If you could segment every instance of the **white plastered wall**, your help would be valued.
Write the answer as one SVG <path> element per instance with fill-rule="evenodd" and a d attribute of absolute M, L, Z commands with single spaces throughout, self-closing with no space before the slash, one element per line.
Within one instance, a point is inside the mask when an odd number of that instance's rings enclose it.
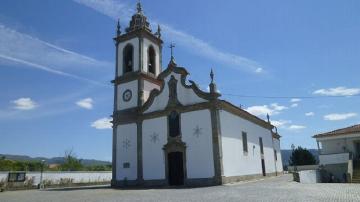
<path fill-rule="evenodd" d="M 214 175 L 213 153 L 212 134 L 211 119 L 209 110 L 199 110 L 201 111 L 196 111 L 184 113 L 181 114 L 181 127 L 182 139 L 186 144 L 187 176 L 189 178 L 207 178 L 215 176 Z M 198 130 L 201 133 L 196 133 L 196 127 Z"/>
<path fill-rule="evenodd" d="M 122 110 L 134 107 L 136 107 L 138 103 L 138 82 L 137 80 L 133 80 L 133 81 L 126 83 L 121 84 L 117 86 L 117 110 Z M 132 96 L 131 100 L 127 102 L 123 100 L 123 94 L 127 89 L 131 90 L 132 94 Z"/>
<path fill-rule="evenodd" d="M 281 155 L 280 140 L 274 138 L 273 140 L 274 144 L 274 148 L 276 151 L 277 158 L 276 165 L 276 171 L 278 172 L 282 172 L 283 170 L 282 157 Z"/>
<path fill-rule="evenodd" d="M 116 135 L 117 135 L 116 150 L 116 180 L 124 180 L 125 178 L 128 180 L 137 180 L 137 125 L 134 123 L 131 124 L 121 125 L 117 126 Z M 124 163 L 130 163 L 130 168 L 124 168 Z"/>
<path fill-rule="evenodd" d="M 204 99 L 197 96 L 191 88 L 185 88 L 181 83 L 181 74 L 179 74 L 172 72 L 174 73 L 169 74 L 164 80 L 164 88 L 162 92 L 162 93 L 157 96 L 152 104 L 145 112 L 146 113 L 165 109 L 167 105 L 169 96 L 169 91 L 168 82 L 170 79 L 172 75 L 173 75 L 178 82 L 177 83 L 177 95 L 179 102 L 183 105 L 187 105 L 199 103 L 208 101 Z"/>
<path fill-rule="evenodd" d="M 139 69 L 139 38 L 134 38 L 130 40 L 123 42 L 118 45 L 118 76 L 122 76 L 123 74 L 123 51 L 125 47 L 127 44 L 131 44 L 133 47 L 133 52 L 134 50 L 133 57 L 133 69 L 134 71 L 138 71 Z"/>
<path fill-rule="evenodd" d="M 143 138 L 142 142 L 143 146 L 143 176 L 145 180 L 165 179 L 165 161 L 163 147 L 167 141 L 167 117 L 159 117 L 161 118 L 149 119 L 143 121 L 143 130 L 142 134 Z"/>
<path fill-rule="evenodd" d="M 145 80 L 144 81 L 144 101 L 145 103 L 148 99 L 152 90 L 155 89 L 156 89 L 160 90 L 160 86 L 156 84 L 149 82 Z"/>
<path fill-rule="evenodd" d="M 143 64 L 143 68 L 145 72 L 148 72 L 148 64 L 147 66 L 148 60 L 148 49 L 151 45 L 154 49 L 156 54 L 156 59 L 155 57 L 156 63 L 155 70 L 156 76 L 161 72 L 160 65 L 160 51 L 158 45 L 157 45 L 149 40 L 145 38 L 144 37 L 143 44 L 143 59 L 144 63 Z"/>
<path fill-rule="evenodd" d="M 354 143 L 354 141 L 360 141 L 360 137 L 349 137 L 345 138 L 329 139 L 321 140 L 321 153 L 324 154 L 331 154 L 349 152 L 353 152 L 354 154 L 356 153 L 356 149 Z"/>
<path fill-rule="evenodd" d="M 275 162 L 271 131 L 247 120 L 223 110 L 220 110 L 220 120 L 221 128 L 222 146 L 223 162 L 224 176 L 238 176 L 245 175 L 262 174 L 261 159 L 259 140 L 259 137 L 262 137 L 263 141 L 264 156 L 266 173 L 271 173 L 275 172 Z M 244 154 L 243 150 L 242 135 L 242 131 L 247 132 L 248 153 Z"/>

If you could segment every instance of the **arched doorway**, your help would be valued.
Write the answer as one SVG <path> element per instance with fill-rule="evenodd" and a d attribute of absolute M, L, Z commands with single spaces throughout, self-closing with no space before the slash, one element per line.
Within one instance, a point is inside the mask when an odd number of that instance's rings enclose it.
<path fill-rule="evenodd" d="M 183 152 L 171 152 L 169 153 L 168 154 L 168 175 L 169 185 L 183 185 L 184 183 L 184 173 L 183 156 Z"/>

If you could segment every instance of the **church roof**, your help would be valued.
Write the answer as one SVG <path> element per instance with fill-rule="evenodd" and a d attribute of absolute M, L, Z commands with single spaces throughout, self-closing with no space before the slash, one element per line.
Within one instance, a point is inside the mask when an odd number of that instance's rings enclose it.
<path fill-rule="evenodd" d="M 313 136 L 313 138 L 332 137 L 335 136 L 339 136 L 346 135 L 354 133 L 360 133 L 360 124 L 359 124 L 348 127 L 339 129 L 332 131 L 319 134 Z"/>

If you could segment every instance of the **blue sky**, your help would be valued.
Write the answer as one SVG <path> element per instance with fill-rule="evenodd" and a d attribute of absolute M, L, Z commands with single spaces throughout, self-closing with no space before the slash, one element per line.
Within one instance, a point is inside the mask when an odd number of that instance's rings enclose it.
<path fill-rule="evenodd" d="M 244 1 L 233 0 L 225 1 L 214 0 L 178 1 L 142 0 L 143 7 L 154 28 L 157 23 L 162 25 L 165 47 L 171 42 L 176 43 L 175 54 L 177 63 L 190 71 L 190 79 L 196 81 L 204 90 L 209 83 L 209 68 L 214 68 L 217 85 L 224 98 L 263 118 L 269 112 L 272 121 L 280 129 L 282 149 L 287 149 L 293 144 L 315 149 L 317 143 L 310 137 L 317 133 L 360 123 L 360 86 L 359 82 L 360 64 L 360 2 L 355 0 L 341 1 L 330 0 L 318 1 L 268 1 L 264 0 Z M 115 33 L 116 18 L 120 18 L 123 30 L 127 25 L 129 18 L 134 12 L 136 1 L 124 0 L 76 0 L 72 1 L 28 0 L 1 0 L 0 8 L 0 153 L 20 154 L 50 157 L 63 155 L 65 150 L 73 149 L 79 157 L 106 160 L 111 160 L 111 143 L 112 131 L 107 121 L 113 110 L 113 90 L 110 82 L 114 77 L 114 45 L 112 38 Z M 169 61 L 169 48 L 163 47 L 163 66 Z M 256 97 L 246 97 L 238 95 L 250 95 Z"/>

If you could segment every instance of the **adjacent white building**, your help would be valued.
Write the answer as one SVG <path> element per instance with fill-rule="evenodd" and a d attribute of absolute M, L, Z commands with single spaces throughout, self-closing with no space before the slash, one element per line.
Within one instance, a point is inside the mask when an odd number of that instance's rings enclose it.
<path fill-rule="evenodd" d="M 325 170 L 333 175 L 338 179 L 342 181 L 347 174 L 348 176 L 348 180 L 357 181 L 360 176 L 360 169 L 358 161 L 360 160 L 360 124 L 320 134 L 313 136 L 316 140 L 318 145 L 319 153 L 319 165 L 323 166 Z"/>
<path fill-rule="evenodd" d="M 162 47 L 160 26 L 153 35 L 146 17 L 143 12 L 138 2 L 137 13 L 133 15 L 130 24 L 125 33 L 121 33 L 119 24 L 117 31 L 117 35 L 114 39 L 116 43 L 116 76 L 113 82 L 115 86 L 115 95 L 113 119 L 113 169 L 112 186 L 140 185 L 213 185 L 257 177 L 276 175 L 283 172 L 280 148 L 280 136 L 273 131 L 274 127 L 269 121 L 265 121 L 224 100 L 220 99 L 221 95 L 217 92 L 213 73 L 211 72 L 210 92 L 205 92 L 199 89 L 196 83 L 186 79 L 189 74 L 185 68 L 177 66 L 173 55 L 167 67 L 163 72 L 161 55 Z"/>

